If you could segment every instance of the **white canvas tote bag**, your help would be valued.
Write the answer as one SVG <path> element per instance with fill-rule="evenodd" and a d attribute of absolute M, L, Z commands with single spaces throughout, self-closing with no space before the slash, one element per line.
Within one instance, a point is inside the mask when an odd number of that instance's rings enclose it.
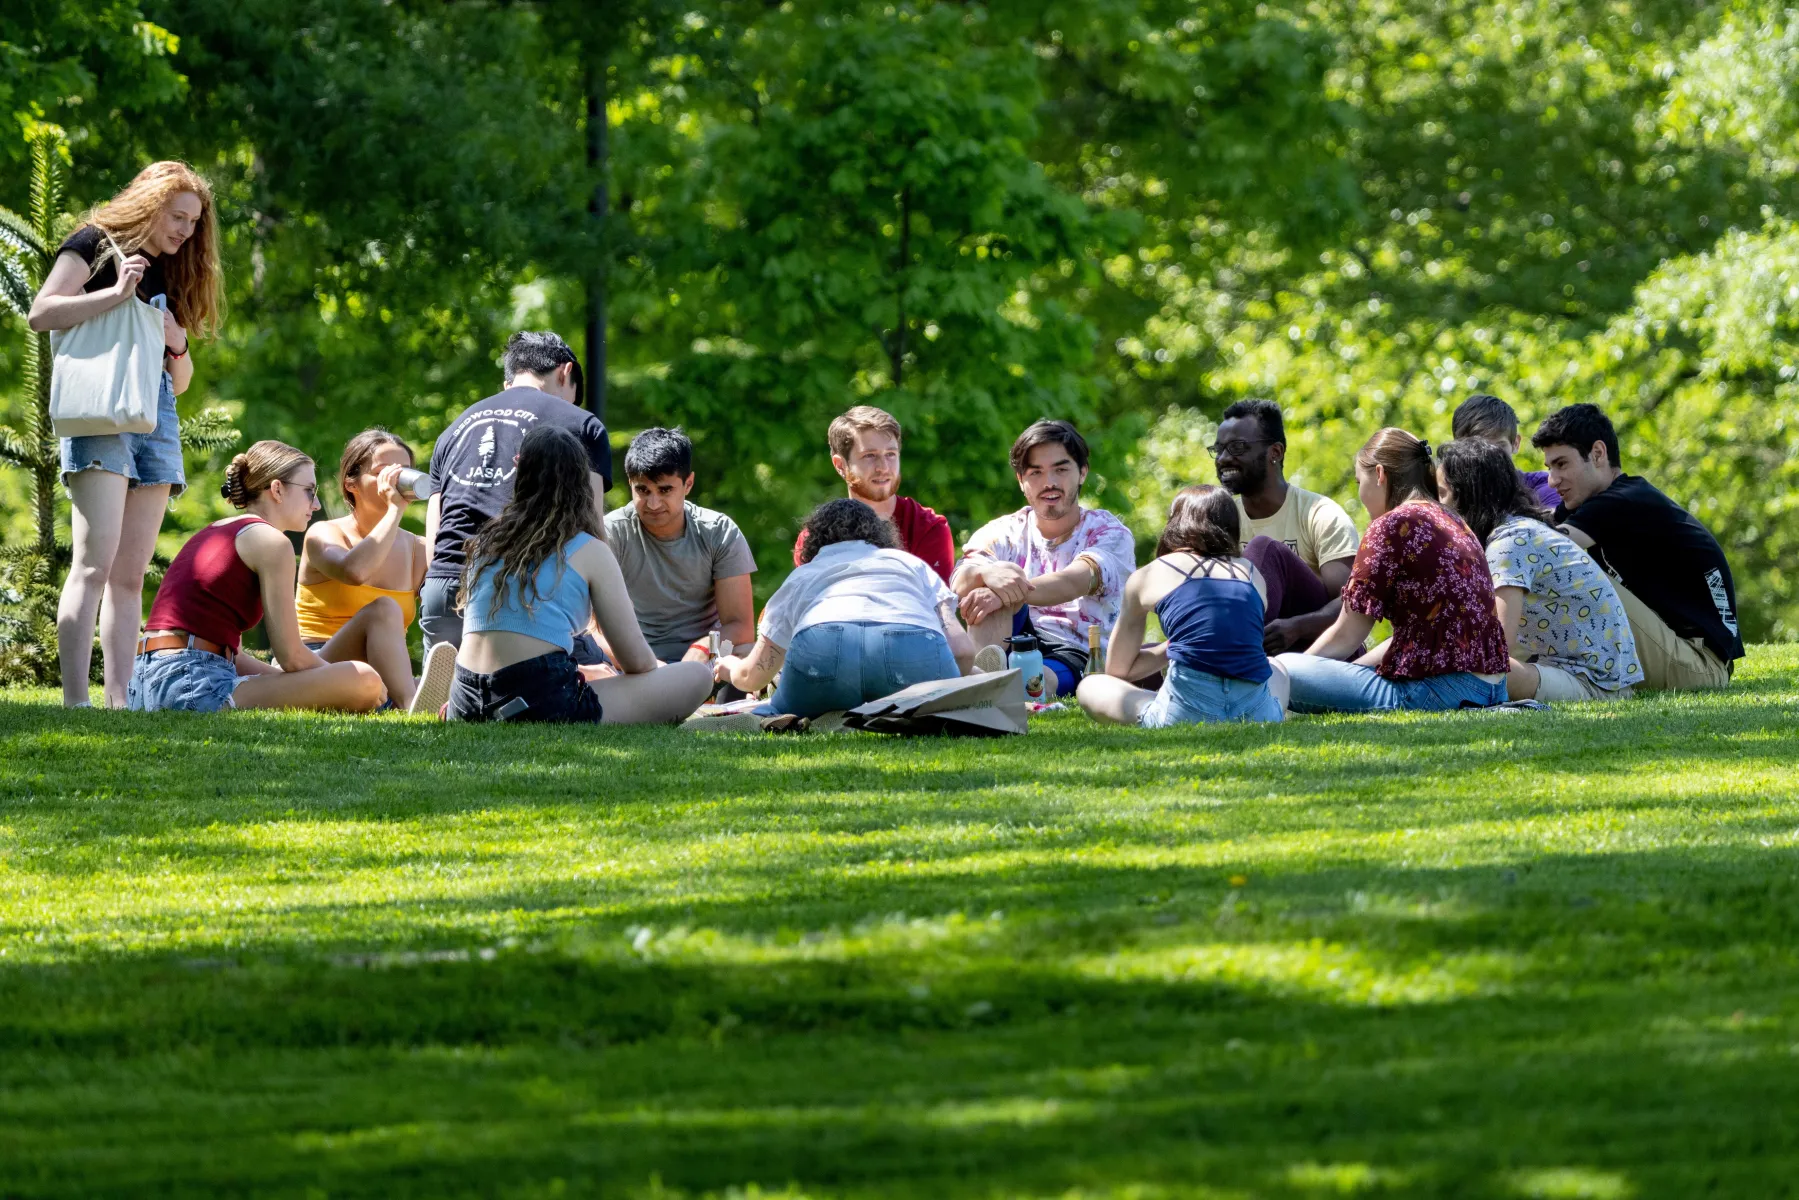
<path fill-rule="evenodd" d="M 61 437 L 153 432 L 157 423 L 164 344 L 162 311 L 132 295 L 115 307 L 72 328 L 51 333 L 53 357 L 50 414 L 55 433 Z M 126 257 L 113 239 L 101 231 L 121 267 Z M 95 274 L 105 262 L 104 256 L 95 265 Z"/>

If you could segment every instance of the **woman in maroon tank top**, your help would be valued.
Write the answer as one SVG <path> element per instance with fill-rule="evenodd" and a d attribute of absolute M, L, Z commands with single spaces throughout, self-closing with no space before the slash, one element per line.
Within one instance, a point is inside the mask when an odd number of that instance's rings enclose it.
<path fill-rule="evenodd" d="M 285 532 L 303 530 L 318 505 L 314 463 L 303 453 L 280 442 L 264 440 L 233 458 L 221 493 L 248 516 L 225 519 L 200 531 L 183 546 L 160 586 L 141 640 L 128 692 L 129 707 L 139 710 L 181 709 L 207 712 L 225 708 L 287 708 L 368 711 L 382 704 L 387 692 L 377 671 L 362 661 L 328 663 L 301 642 L 295 606 L 296 556 Z M 264 663 L 240 650 L 242 634 L 262 620 L 278 665 Z"/>

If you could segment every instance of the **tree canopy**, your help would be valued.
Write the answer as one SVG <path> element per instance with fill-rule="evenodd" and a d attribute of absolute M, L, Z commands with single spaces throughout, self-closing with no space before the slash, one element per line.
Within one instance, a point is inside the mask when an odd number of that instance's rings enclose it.
<path fill-rule="evenodd" d="M 381 422 L 427 445 L 458 408 L 497 388 L 496 352 L 512 327 L 556 327 L 579 346 L 595 288 L 603 290 L 610 427 L 683 423 L 696 439 L 701 497 L 745 526 L 772 586 L 799 516 L 834 491 L 823 427 L 849 403 L 882 403 L 907 425 L 907 486 L 963 530 L 1017 502 L 1004 448 L 1037 415 L 1071 416 L 1095 441 L 1094 495 L 1153 536 L 1173 486 L 1214 478 L 1201 449 L 1222 406 L 1249 395 L 1277 398 L 1287 413 L 1297 476 L 1350 502 L 1350 452 L 1381 424 L 1446 438 L 1449 409 L 1474 389 L 1504 395 L 1530 426 L 1557 405 L 1592 399 L 1619 422 L 1626 463 L 1702 516 L 1735 564 L 1747 638 L 1799 637 L 1793 429 L 1799 289 L 1799 90 L 1791 70 L 1799 19 L 1771 4 L 1564 0 L 1406 5 L 1389 0 L 807 4 L 638 0 L 593 13 L 566 0 L 370 4 L 357 0 L 148 0 L 71 7 L 26 0 L 0 15 L 0 106 L 22 133 L 43 122 L 68 131 L 76 206 L 103 199 L 151 157 L 187 157 L 218 183 L 232 309 L 222 342 L 199 348 L 193 404 L 232 402 L 246 436 L 283 436 L 328 462 L 349 433 Z M 0 137 L 9 204 L 23 203 L 25 143 Z M 17 348 L 6 345 L 0 377 L 22 404 Z"/>

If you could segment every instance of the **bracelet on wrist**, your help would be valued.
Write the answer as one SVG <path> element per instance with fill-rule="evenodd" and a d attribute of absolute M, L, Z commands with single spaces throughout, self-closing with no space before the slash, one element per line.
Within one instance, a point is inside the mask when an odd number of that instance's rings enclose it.
<path fill-rule="evenodd" d="M 187 356 L 189 349 L 185 347 L 178 352 L 171 349 L 165 348 L 165 356 L 173 359 L 179 359 Z"/>

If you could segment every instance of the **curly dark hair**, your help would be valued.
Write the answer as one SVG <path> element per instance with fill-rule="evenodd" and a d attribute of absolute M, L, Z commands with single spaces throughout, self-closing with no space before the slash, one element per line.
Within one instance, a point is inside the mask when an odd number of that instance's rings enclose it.
<path fill-rule="evenodd" d="M 801 564 L 811 562 L 824 547 L 841 542 L 865 541 L 879 548 L 900 549 L 899 535 L 891 522 L 878 516 L 871 507 L 859 500 L 844 498 L 827 502 L 813 511 L 803 525 L 804 542 L 800 555 Z"/>
<path fill-rule="evenodd" d="M 1494 443 L 1476 436 L 1452 441 L 1438 448 L 1438 465 L 1452 498 L 1451 509 L 1460 516 L 1484 546 L 1497 526 L 1514 516 L 1543 521 L 1550 515 L 1515 466 L 1510 454 Z"/>

